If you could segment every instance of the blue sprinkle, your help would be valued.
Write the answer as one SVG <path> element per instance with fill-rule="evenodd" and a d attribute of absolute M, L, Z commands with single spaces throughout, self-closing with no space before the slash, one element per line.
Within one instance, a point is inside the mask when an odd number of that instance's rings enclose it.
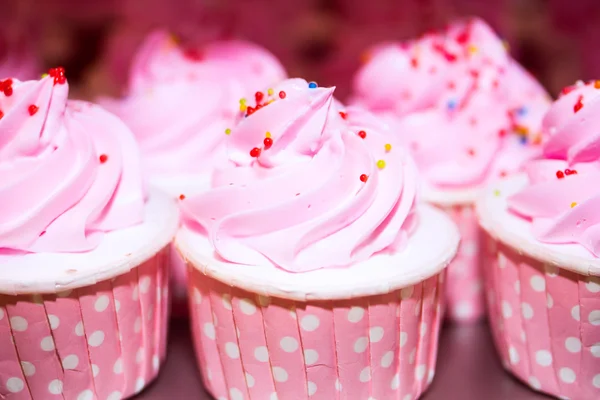
<path fill-rule="evenodd" d="M 527 136 L 523 136 L 525 135 L 519 137 L 519 139 L 520 143 L 525 144 L 527 144 Z"/>
<path fill-rule="evenodd" d="M 521 108 L 517 109 L 517 115 L 520 117 L 522 117 L 526 115 L 528 110 L 527 109 L 526 107 L 519 107 Z"/>
<path fill-rule="evenodd" d="M 310 82 L 308 86 L 311 89 L 317 88 L 318 86 L 316 82 Z"/>
<path fill-rule="evenodd" d="M 448 101 L 447 105 L 449 110 L 453 110 L 457 107 L 457 103 L 455 99 L 452 99 Z"/>

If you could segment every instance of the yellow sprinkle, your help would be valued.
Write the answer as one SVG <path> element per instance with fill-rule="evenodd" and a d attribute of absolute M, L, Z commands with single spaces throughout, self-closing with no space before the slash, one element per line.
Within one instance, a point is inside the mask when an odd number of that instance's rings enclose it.
<path fill-rule="evenodd" d="M 274 102 L 276 100 L 272 99 L 269 99 L 271 100 L 268 100 L 267 104 L 270 104 Z"/>
<path fill-rule="evenodd" d="M 504 40 L 502 42 L 503 46 L 507 52 L 510 51 L 510 43 L 509 45 L 508 41 Z"/>
<path fill-rule="evenodd" d="M 495 191 L 494 189 L 494 196 L 499 197 L 500 195 L 500 190 L 496 189 Z"/>
<path fill-rule="evenodd" d="M 573 208 L 578 205 L 577 204 L 576 202 L 572 202 L 571 204 L 571 208 Z"/>
<path fill-rule="evenodd" d="M 271 133 L 270 132 L 266 132 L 266 138 L 271 138 Z"/>
<path fill-rule="evenodd" d="M 386 164 L 384 160 L 378 160 L 377 162 L 377 166 L 380 170 L 381 169 L 385 168 Z"/>
<path fill-rule="evenodd" d="M 46 73 L 43 73 L 41 76 L 41 78 L 45 78 L 50 74 Z"/>
<path fill-rule="evenodd" d="M 477 53 L 478 52 L 478 48 L 477 47 L 473 45 L 469 45 L 467 48 L 468 52 L 472 55 Z"/>
<path fill-rule="evenodd" d="M 385 151 L 387 152 L 391 151 L 392 147 L 391 144 L 387 143 L 389 144 L 385 144 Z"/>
<path fill-rule="evenodd" d="M 240 107 L 240 111 L 242 112 L 246 112 L 247 108 L 248 107 L 244 104 L 241 104 Z"/>
<path fill-rule="evenodd" d="M 239 102 L 241 105 L 245 105 L 247 101 L 245 98 L 241 98 L 239 101 Z"/>
<path fill-rule="evenodd" d="M 273 95 L 274 94 L 274 90 L 271 88 L 269 88 L 267 92 L 269 96 Z"/>
<path fill-rule="evenodd" d="M 231 129 L 229 128 L 228 127 L 225 131 L 226 136 L 227 135 L 230 135 L 231 133 Z"/>

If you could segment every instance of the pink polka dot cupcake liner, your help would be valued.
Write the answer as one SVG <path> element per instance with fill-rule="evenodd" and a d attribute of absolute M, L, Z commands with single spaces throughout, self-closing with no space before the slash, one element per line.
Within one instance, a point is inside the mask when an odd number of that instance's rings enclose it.
<path fill-rule="evenodd" d="M 172 300 L 171 315 L 175 318 L 188 318 L 189 314 L 188 307 L 187 282 L 187 265 L 177 250 L 171 245 L 170 257 L 169 258 L 171 278 L 171 285 Z"/>
<path fill-rule="evenodd" d="M 485 283 L 490 325 L 497 350 L 506 369 L 533 389 L 561 398 L 574 399 L 600 399 L 600 278 L 585 276 L 533 258 L 486 235 L 484 239 Z"/>
<path fill-rule="evenodd" d="M 485 302 L 483 294 L 483 279 L 479 253 L 480 231 L 473 205 L 456 205 L 449 207 L 444 207 L 445 212 L 451 217 L 458 227 L 461 235 L 461 240 L 456 257 L 448 267 L 446 292 L 447 296 L 447 315 L 451 320 L 461 322 L 473 322 L 485 317 Z"/>
<path fill-rule="evenodd" d="M 417 284 L 385 294 L 342 300 L 297 301 L 265 296 L 228 285 L 206 275 L 190 264 L 189 284 L 191 320 L 195 349 L 205 387 L 218 400 L 229 399 L 234 400 L 257 399 L 275 400 L 300 399 L 324 400 L 339 399 L 417 399 L 427 388 L 434 377 L 439 334 L 443 311 L 445 270 Z"/>
<path fill-rule="evenodd" d="M 166 341 L 169 312 L 169 277 L 168 266 L 169 248 L 165 248 L 130 271 L 111 279 L 86 286 L 53 294 L 12 295 L 0 294 L 0 398 L 11 400 L 45 399 L 102 400 L 118 400 L 138 393 L 157 376 L 160 366 L 166 355 Z"/>

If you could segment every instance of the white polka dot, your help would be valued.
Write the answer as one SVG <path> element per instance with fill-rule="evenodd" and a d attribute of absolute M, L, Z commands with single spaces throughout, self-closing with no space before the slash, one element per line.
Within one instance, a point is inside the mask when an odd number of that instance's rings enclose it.
<path fill-rule="evenodd" d="M 506 257 L 502 254 L 499 253 L 498 256 L 498 266 L 500 269 L 504 269 L 506 267 L 507 263 Z"/>
<path fill-rule="evenodd" d="M 243 400 L 244 398 L 243 394 L 239 389 L 235 388 L 231 388 L 229 392 L 230 394 L 230 399 L 233 400 Z"/>
<path fill-rule="evenodd" d="M 286 382 L 288 379 L 288 373 L 282 368 L 277 366 L 272 368 L 273 377 L 276 382 L 281 382 L 279 383 Z"/>
<path fill-rule="evenodd" d="M 75 329 L 75 334 L 80 337 L 84 335 L 84 329 L 83 324 L 84 323 L 80 322 L 76 324 Z"/>
<path fill-rule="evenodd" d="M 7 390 L 12 393 L 17 393 L 21 392 L 24 388 L 24 382 L 19 378 L 16 377 L 12 377 L 7 380 L 6 385 Z"/>
<path fill-rule="evenodd" d="M 141 364 L 144 358 L 144 350 L 143 348 L 139 348 L 136 353 L 136 363 Z"/>
<path fill-rule="evenodd" d="M 597 358 L 600 358 L 600 343 L 597 343 L 592 346 L 591 346 L 590 350 L 593 356 Z"/>
<path fill-rule="evenodd" d="M 541 384 L 539 380 L 535 377 L 531 376 L 528 380 L 529 385 L 536 390 L 540 390 L 541 388 Z"/>
<path fill-rule="evenodd" d="M 519 355 L 516 349 L 512 346 L 510 346 L 509 349 L 509 359 L 511 364 L 515 365 L 519 363 L 520 359 Z"/>
<path fill-rule="evenodd" d="M 48 387 L 48 391 L 52 394 L 54 395 L 58 395 L 62 393 L 63 389 L 63 382 L 60 380 L 56 379 L 51 381 Z"/>
<path fill-rule="evenodd" d="M 419 316 L 421 312 L 422 301 L 420 300 L 419 300 L 415 303 L 415 307 L 414 312 L 415 316 Z"/>
<path fill-rule="evenodd" d="M 592 381 L 592 385 L 596 388 L 600 389 L 600 374 L 598 374 L 594 376 Z"/>
<path fill-rule="evenodd" d="M 529 319 L 533 318 L 534 314 L 534 312 L 532 306 L 529 304 L 524 302 L 522 303 L 521 304 L 521 309 L 523 317 L 524 318 L 529 320 Z"/>
<path fill-rule="evenodd" d="M 408 286 L 410 287 L 406 287 L 401 290 L 401 299 L 404 300 L 409 299 L 412 295 L 414 291 L 414 286 Z"/>
<path fill-rule="evenodd" d="M 400 335 L 400 347 L 404 347 L 406 344 L 408 340 L 408 334 L 405 332 L 401 332 Z"/>
<path fill-rule="evenodd" d="M 246 298 L 242 298 L 239 303 L 239 307 L 242 312 L 243 313 L 247 315 L 252 315 L 256 313 L 256 307 L 254 303 L 251 299 Z"/>
<path fill-rule="evenodd" d="M 349 312 L 348 315 L 348 320 L 353 323 L 356 323 L 362 320 L 363 317 L 365 312 L 364 308 L 360 307 L 352 307 Z"/>
<path fill-rule="evenodd" d="M 525 331 L 521 331 L 520 336 L 521 341 L 524 343 L 525 343 L 527 338 L 526 335 Z"/>
<path fill-rule="evenodd" d="M 79 361 L 77 355 L 72 354 L 67 356 L 62 360 L 62 365 L 65 370 L 71 370 L 75 369 L 78 365 Z"/>
<path fill-rule="evenodd" d="M 99 372 L 99 368 L 96 364 L 92 364 L 91 366 L 93 377 L 97 377 L 100 371 Z"/>
<path fill-rule="evenodd" d="M 139 289 L 141 293 L 148 293 L 149 289 L 151 285 L 151 278 L 148 276 L 143 276 L 139 281 Z"/>
<path fill-rule="evenodd" d="M 19 332 L 26 331 L 28 327 L 28 323 L 26 319 L 20 316 L 15 316 L 10 318 L 10 324 L 13 331 L 17 331 Z"/>
<path fill-rule="evenodd" d="M 412 394 L 408 394 L 404 396 L 402 400 L 413 400 L 413 396 Z"/>
<path fill-rule="evenodd" d="M 574 371 L 569 368 L 565 367 L 560 369 L 559 374 L 560 379 L 564 382 L 569 384 L 574 383 L 576 379 L 576 375 Z"/>
<path fill-rule="evenodd" d="M 106 310 L 108 308 L 110 300 L 108 296 L 106 295 L 100 295 L 95 302 L 94 307 L 97 312 L 102 312 Z"/>
<path fill-rule="evenodd" d="M 137 333 L 141 332 L 142 328 L 142 320 L 140 316 L 139 316 L 135 319 L 134 324 L 134 332 Z"/>
<path fill-rule="evenodd" d="M 426 365 L 422 365 L 424 364 L 417 366 L 416 370 L 415 371 L 415 375 L 416 379 L 420 381 L 421 380 L 425 377 L 426 371 Z"/>
<path fill-rule="evenodd" d="M 41 349 L 48 352 L 51 351 L 53 351 L 55 348 L 54 341 L 52 337 L 50 336 L 46 336 L 48 337 L 45 337 L 41 340 L 40 345 Z"/>
<path fill-rule="evenodd" d="M 371 380 L 371 372 L 370 367 L 366 367 L 361 370 L 359 377 L 360 382 L 367 382 Z"/>
<path fill-rule="evenodd" d="M 509 303 L 505 301 L 503 301 L 502 304 L 502 313 L 505 319 L 506 318 L 510 318 L 512 315 L 512 309 Z"/>
<path fill-rule="evenodd" d="M 425 336 L 425 335 L 427 331 L 427 324 L 424 322 L 422 322 L 420 326 L 420 336 Z"/>
<path fill-rule="evenodd" d="M 540 350 L 535 353 L 535 356 L 537 364 L 544 367 L 549 366 L 552 364 L 552 356 L 550 352 L 546 350 Z"/>
<path fill-rule="evenodd" d="M 429 370 L 428 374 L 427 383 L 430 384 L 433 380 L 435 376 L 435 372 L 432 368 L 432 370 Z"/>
<path fill-rule="evenodd" d="M 59 326 L 60 324 L 60 320 L 57 316 L 50 314 L 48 316 L 48 320 L 50 324 L 50 326 L 52 330 L 56 330 Z"/>
<path fill-rule="evenodd" d="M 202 295 L 198 288 L 194 287 L 192 291 L 193 292 L 192 297 L 193 295 L 193 300 L 195 304 L 201 304 L 202 302 Z"/>
<path fill-rule="evenodd" d="M 250 388 L 251 388 L 255 385 L 255 381 L 254 377 L 250 374 L 246 372 L 245 374 L 247 386 Z"/>
<path fill-rule="evenodd" d="M 315 330 L 319 327 L 320 323 L 320 322 L 317 316 L 311 315 L 307 315 L 302 318 L 300 323 L 303 330 L 308 331 L 310 332 Z"/>
<path fill-rule="evenodd" d="M 335 383 L 335 387 L 336 391 L 342 391 L 342 386 L 340 382 L 339 383 L 339 379 L 336 379 Z"/>
<path fill-rule="evenodd" d="M 107 400 L 121 400 L 122 398 L 122 393 L 118 391 L 114 391 L 108 396 Z"/>
<path fill-rule="evenodd" d="M 290 353 L 295 352 L 298 348 L 299 347 L 298 343 L 296 339 L 288 336 L 281 339 L 280 343 L 280 347 L 286 352 Z"/>
<path fill-rule="evenodd" d="M 541 276 L 535 275 L 530 278 L 530 284 L 533 290 L 537 292 L 541 292 L 545 290 L 546 285 L 545 284 L 545 279 Z"/>
<path fill-rule="evenodd" d="M 88 344 L 93 347 L 97 347 L 101 345 L 104 341 L 105 336 L 104 332 L 100 331 L 95 331 L 89 336 L 88 340 Z"/>
<path fill-rule="evenodd" d="M 400 379 L 399 374 L 395 374 L 393 378 L 390 385 L 391 389 L 394 390 L 398 389 L 398 388 L 400 384 Z"/>
<path fill-rule="evenodd" d="M 354 351 L 357 353 L 362 353 L 367 349 L 368 345 L 368 339 L 365 337 L 361 337 L 357 339 L 354 344 Z"/>
<path fill-rule="evenodd" d="M 514 289 L 517 294 L 520 294 L 520 281 L 515 281 L 514 285 Z"/>
<path fill-rule="evenodd" d="M 227 342 L 225 345 L 225 351 L 229 358 L 234 359 L 238 359 L 240 356 L 239 348 L 238 345 L 232 342 Z"/>
<path fill-rule="evenodd" d="M 319 356 L 317 351 L 312 349 L 308 349 L 304 350 L 304 357 L 306 365 L 310 365 L 315 364 L 318 360 Z"/>
<path fill-rule="evenodd" d="M 586 288 L 589 292 L 593 293 L 597 293 L 600 292 L 600 278 L 598 277 L 588 277 L 587 279 Z"/>
<path fill-rule="evenodd" d="M 120 358 L 118 359 L 117 359 L 113 367 L 113 371 L 115 374 L 119 374 L 123 373 L 123 363 L 121 358 Z"/>
<path fill-rule="evenodd" d="M 461 301 L 456 304 L 454 311 L 455 315 L 459 318 L 464 319 L 471 317 L 473 314 L 473 308 L 472 304 L 467 301 Z"/>
<path fill-rule="evenodd" d="M 571 315 L 576 321 L 580 321 L 580 307 L 578 304 L 571 309 Z"/>
<path fill-rule="evenodd" d="M 269 359 L 268 349 L 264 346 L 260 346 L 255 349 L 254 354 L 255 357 L 258 361 L 263 362 L 267 362 Z"/>
<path fill-rule="evenodd" d="M 390 367 L 393 362 L 394 358 L 394 352 L 392 351 L 387 351 L 383 356 L 381 360 L 381 365 L 383 368 L 387 368 Z"/>
<path fill-rule="evenodd" d="M 554 304 L 553 299 L 549 293 L 548 292 L 546 296 L 547 298 L 547 308 L 550 309 L 552 308 Z"/>
<path fill-rule="evenodd" d="M 93 392 L 90 390 L 88 389 L 83 391 L 78 395 L 77 400 L 93 400 L 94 396 Z"/>
<path fill-rule="evenodd" d="M 152 357 L 152 364 L 154 371 L 158 371 L 160 366 L 160 360 L 157 354 Z"/>
<path fill-rule="evenodd" d="M 26 361 L 21 361 L 21 365 L 24 375 L 27 377 L 33 376 L 35 374 L 36 370 L 35 366 L 31 363 Z"/>
<path fill-rule="evenodd" d="M 132 291 L 132 300 L 137 302 L 139 299 L 139 289 L 137 285 L 135 285 Z"/>
<path fill-rule="evenodd" d="M 591 325 L 595 326 L 599 326 L 600 324 L 600 310 L 595 310 L 589 313 L 588 319 Z"/>
<path fill-rule="evenodd" d="M 410 352 L 409 357 L 409 364 L 414 364 L 416 355 L 416 348 L 415 348 Z"/>
<path fill-rule="evenodd" d="M 277 392 L 276 394 L 275 392 L 271 394 L 269 400 L 278 400 L 278 397 Z"/>
<path fill-rule="evenodd" d="M 581 351 L 582 345 L 581 341 L 578 338 L 574 337 L 570 337 L 565 340 L 565 346 L 568 351 L 572 353 L 577 353 Z"/>
<path fill-rule="evenodd" d="M 145 382 L 144 378 L 140 377 L 136 380 L 135 391 L 136 394 L 142 391 L 142 390 L 145 386 Z"/>
<path fill-rule="evenodd" d="M 379 342 L 383 337 L 384 335 L 384 329 L 381 327 L 371 327 L 369 333 L 370 342 L 375 343 Z"/>
<path fill-rule="evenodd" d="M 207 337 L 212 340 L 215 340 L 216 334 L 215 330 L 215 326 L 212 323 L 208 322 L 210 323 L 205 323 L 203 327 L 203 331 L 206 337 Z"/>
<path fill-rule="evenodd" d="M 222 303 L 224 308 L 228 310 L 232 310 L 231 295 L 227 293 L 224 293 L 222 296 Z"/>
<path fill-rule="evenodd" d="M 309 396 L 313 396 L 317 391 L 317 386 L 314 382 L 310 381 L 309 380 L 307 387 L 308 385 L 308 394 Z"/>

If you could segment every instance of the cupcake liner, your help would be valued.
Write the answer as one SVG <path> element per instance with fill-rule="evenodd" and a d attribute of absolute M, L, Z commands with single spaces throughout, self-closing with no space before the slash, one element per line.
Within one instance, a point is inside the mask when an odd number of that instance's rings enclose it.
<path fill-rule="evenodd" d="M 585 276 L 533 258 L 510 246 L 504 244 L 486 234 L 484 243 L 485 283 L 490 323 L 496 347 L 506 369 L 533 389 L 561 398 L 578 399 L 600 399 L 600 278 Z"/>
<path fill-rule="evenodd" d="M 178 318 L 186 318 L 189 316 L 188 307 L 187 280 L 187 265 L 178 251 L 174 248 L 174 244 L 172 242 L 169 260 L 169 269 L 171 273 L 171 281 L 172 303 L 171 312 L 173 317 Z"/>
<path fill-rule="evenodd" d="M 457 205 L 449 207 L 443 207 L 444 211 L 450 216 L 457 225 L 461 234 L 461 241 L 456 257 L 448 267 L 446 292 L 447 296 L 447 316 L 454 321 L 471 322 L 481 319 L 485 314 L 485 303 L 483 293 L 483 280 L 480 262 L 479 246 L 481 231 L 472 205 Z"/>
<path fill-rule="evenodd" d="M 265 296 L 230 286 L 206 275 L 190 264 L 189 272 L 189 301 L 195 349 L 205 387 L 217 399 L 243 400 L 248 399 L 286 400 L 311 399 L 318 400 L 370 398 L 383 399 L 416 399 L 427 389 L 434 375 L 442 311 L 444 271 L 418 284 L 386 294 L 343 300 L 319 301 L 297 301 Z"/>
<path fill-rule="evenodd" d="M 66 399 L 89 400 L 101 399 L 118 400 L 138 393 L 157 376 L 161 362 L 165 359 L 169 303 L 169 277 L 167 268 L 169 252 L 168 246 L 128 273 L 95 284 L 54 294 L 8 295 L 0 294 L 0 398 L 13 400 L 30 399 Z"/>

